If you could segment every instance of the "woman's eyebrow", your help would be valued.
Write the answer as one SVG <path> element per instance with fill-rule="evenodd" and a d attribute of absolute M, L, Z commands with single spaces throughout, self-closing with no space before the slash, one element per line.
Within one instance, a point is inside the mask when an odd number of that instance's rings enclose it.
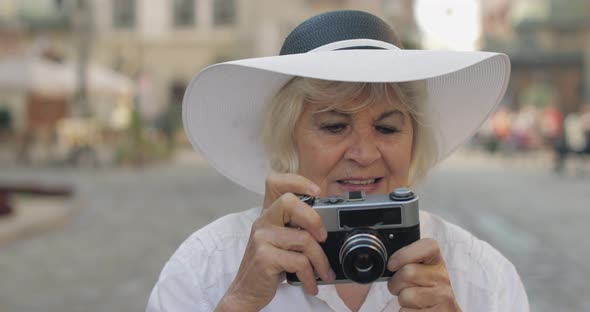
<path fill-rule="evenodd" d="M 340 117 L 344 117 L 348 119 L 352 118 L 353 113 L 351 112 L 345 112 L 337 110 L 321 110 L 313 113 L 314 117 L 324 116 L 328 115 L 332 115 Z M 393 110 L 386 111 L 380 115 L 375 119 L 376 122 L 393 116 L 395 117 L 399 116 L 402 122 L 403 123 L 405 119 L 405 115 L 400 110 L 396 109 L 391 109 Z"/>
<path fill-rule="evenodd" d="M 351 118 L 351 113 L 339 111 L 337 110 L 321 110 L 313 113 L 315 116 L 328 115 L 335 115 L 341 117 Z"/>
<path fill-rule="evenodd" d="M 405 119 L 405 116 L 400 110 L 396 109 L 392 110 L 390 110 L 383 113 L 378 117 L 374 120 L 376 121 L 380 121 L 389 117 L 393 116 L 397 116 L 401 117 L 402 123 Z"/>

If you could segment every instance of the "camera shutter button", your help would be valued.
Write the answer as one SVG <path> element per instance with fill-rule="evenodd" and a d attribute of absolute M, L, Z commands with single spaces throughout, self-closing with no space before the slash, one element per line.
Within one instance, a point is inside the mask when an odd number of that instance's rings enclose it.
<path fill-rule="evenodd" d="M 396 201 L 405 201 L 413 199 L 415 196 L 413 192 L 410 189 L 406 188 L 398 188 L 391 192 L 389 196 L 391 200 Z"/>
<path fill-rule="evenodd" d="M 326 198 L 325 198 L 324 202 L 328 204 L 337 204 L 345 200 L 341 197 L 337 196 L 331 196 Z"/>

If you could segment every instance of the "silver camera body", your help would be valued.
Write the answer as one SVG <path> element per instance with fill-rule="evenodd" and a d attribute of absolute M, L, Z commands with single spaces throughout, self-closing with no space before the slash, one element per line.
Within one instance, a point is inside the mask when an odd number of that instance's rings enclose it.
<path fill-rule="evenodd" d="M 314 208 L 321 217 L 328 233 L 326 241 L 320 244 L 325 253 L 336 276 L 336 283 L 346 283 L 353 282 L 365 284 L 388 279 L 395 273 L 387 270 L 387 263 L 390 256 L 399 249 L 420 239 L 418 197 L 410 190 L 406 188 L 399 188 L 388 194 L 378 195 L 366 195 L 362 191 L 349 192 L 341 196 L 333 196 L 322 198 L 315 198 L 304 195 L 299 197 Z M 287 272 L 287 280 L 289 284 L 297 285 L 301 283 L 295 274 Z M 317 284 L 327 284 L 322 280 L 318 279 Z"/>

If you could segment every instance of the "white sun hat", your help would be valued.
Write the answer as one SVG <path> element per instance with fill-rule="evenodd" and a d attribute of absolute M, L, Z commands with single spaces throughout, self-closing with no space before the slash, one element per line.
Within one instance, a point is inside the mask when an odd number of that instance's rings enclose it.
<path fill-rule="evenodd" d="M 183 101 L 183 120 L 185 131 L 191 144 L 215 169 L 228 178 L 249 190 L 260 194 L 264 193 L 265 179 L 271 171 L 270 161 L 262 143 L 261 132 L 265 110 L 274 96 L 287 81 L 296 76 L 327 80 L 357 82 L 401 82 L 421 80 L 426 82 L 427 106 L 436 122 L 435 139 L 438 146 L 440 162 L 473 135 L 501 100 L 508 84 L 510 72 L 510 60 L 505 54 L 486 52 L 473 52 L 400 49 L 393 44 L 395 35 L 391 27 L 379 18 L 366 12 L 345 10 L 328 12 L 311 18 L 294 29 L 285 40 L 279 56 L 264 57 L 232 61 L 209 66 L 195 76 L 187 88 Z"/>

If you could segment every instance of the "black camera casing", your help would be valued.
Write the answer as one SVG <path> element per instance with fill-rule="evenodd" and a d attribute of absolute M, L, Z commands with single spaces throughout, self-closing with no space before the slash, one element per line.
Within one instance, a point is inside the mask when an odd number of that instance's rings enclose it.
<path fill-rule="evenodd" d="M 420 239 L 420 227 L 419 220 L 418 199 L 413 192 L 405 188 L 400 188 L 387 195 L 366 195 L 361 192 L 350 192 L 342 196 L 333 196 L 325 198 L 314 198 L 303 195 L 301 199 L 312 206 L 320 215 L 328 233 L 326 241 L 320 244 L 329 261 L 330 265 L 336 276 L 335 283 L 368 283 L 389 279 L 394 273 L 386 269 L 388 258 L 399 249 Z M 288 284 L 299 285 L 301 284 L 295 273 L 286 273 Z M 321 285 L 328 283 L 318 278 L 317 283 Z"/>

